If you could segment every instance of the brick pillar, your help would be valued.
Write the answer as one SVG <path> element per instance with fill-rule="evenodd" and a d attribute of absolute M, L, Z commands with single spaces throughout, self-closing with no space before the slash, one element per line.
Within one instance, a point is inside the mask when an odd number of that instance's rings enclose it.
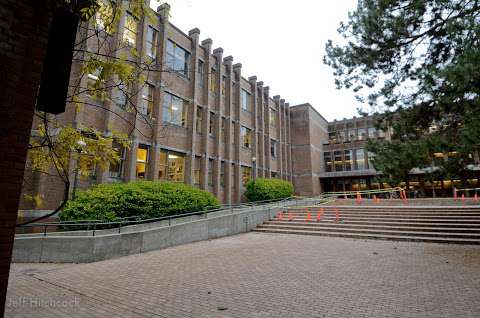
<path fill-rule="evenodd" d="M 240 191 L 241 187 L 241 176 L 240 155 L 241 139 L 240 130 L 241 124 L 240 122 L 241 104 L 240 100 L 241 96 L 240 92 L 241 90 L 241 72 L 242 64 L 238 63 L 233 66 L 233 70 L 235 74 L 236 79 L 236 83 L 234 88 L 235 92 L 235 102 L 231 104 L 234 109 L 233 113 L 235 121 L 234 150 L 235 175 L 234 179 L 234 183 L 235 193 L 233 193 L 232 200 L 235 204 L 241 201 L 241 195 Z"/>
<path fill-rule="evenodd" d="M 0 91 L 0 187 L 0 251 L 0 315 L 4 313 L 5 302 L 18 207 L 20 198 L 28 145 L 34 111 L 36 97 L 46 50 L 53 1 L 45 0 L 8 0 L 0 2 L 0 14 L 2 18 L 0 29 Z"/>
<path fill-rule="evenodd" d="M 222 82 L 222 68 L 223 48 L 217 48 L 213 51 L 213 55 L 216 59 L 216 97 L 214 105 L 215 120 L 213 136 L 214 148 L 213 181 L 213 190 L 215 196 L 219 197 L 220 191 L 220 180 L 221 158 L 220 148 L 221 144 L 221 138 L 220 134 L 221 126 L 221 106 L 222 96 L 221 92 Z"/>
<path fill-rule="evenodd" d="M 208 151 L 209 137 L 208 129 L 210 120 L 209 108 L 210 100 L 210 89 L 211 85 L 210 80 L 210 74 L 212 65 L 210 61 L 211 50 L 213 41 L 210 39 L 206 39 L 200 43 L 205 51 L 206 59 L 205 64 L 205 68 L 208 76 L 204 86 L 205 92 L 205 107 L 202 108 L 203 112 L 202 130 L 202 137 L 201 150 L 202 154 L 200 172 L 200 185 L 201 189 L 208 189 L 208 169 L 209 155 Z"/>
<path fill-rule="evenodd" d="M 265 87 L 264 88 L 264 96 L 265 104 L 264 108 L 265 118 L 264 123 L 265 121 L 265 131 L 266 135 L 265 148 L 266 159 L 265 157 L 266 164 L 265 169 L 266 167 L 266 177 L 269 178 L 271 177 L 271 160 L 270 145 L 271 141 L 270 128 L 270 119 L 269 93 L 269 89 L 271 89 L 267 86 Z"/>
<path fill-rule="evenodd" d="M 259 130 L 258 137 L 258 160 L 259 177 L 265 177 L 265 134 L 266 136 L 265 129 L 265 124 L 264 119 L 265 115 L 264 106 L 264 99 L 263 82 L 257 82 L 257 103 L 258 125 L 258 132 Z"/>
<path fill-rule="evenodd" d="M 226 94 L 225 105 L 226 121 L 226 125 L 224 133 L 225 143 L 225 175 L 224 192 L 225 204 L 232 204 L 232 197 L 233 179 L 231 178 L 232 172 L 232 166 L 231 164 L 233 159 L 232 154 L 232 140 L 231 135 L 234 128 L 232 124 L 233 115 L 232 96 L 232 88 L 233 90 L 232 82 L 232 78 L 233 74 L 232 70 L 233 58 L 232 56 L 226 56 L 223 60 L 226 70 Z"/>

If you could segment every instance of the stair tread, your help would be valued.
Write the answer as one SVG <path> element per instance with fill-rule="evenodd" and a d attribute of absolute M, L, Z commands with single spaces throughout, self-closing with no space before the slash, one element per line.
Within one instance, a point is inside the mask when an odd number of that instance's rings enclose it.
<path fill-rule="evenodd" d="M 421 231 L 415 231 L 401 230 L 403 231 L 395 230 L 373 230 L 365 228 L 361 229 L 341 228 L 337 226 L 331 227 L 322 227 L 322 229 L 327 229 L 344 231 L 357 232 L 375 232 L 388 233 L 403 234 L 401 233 L 410 234 L 416 234 L 420 235 L 421 234 L 426 235 L 433 234 L 437 236 L 442 234 L 446 235 L 455 236 L 475 236 L 480 238 L 480 233 L 445 233 L 441 232 Z M 269 226 L 268 224 L 264 224 L 259 226 L 261 228 L 265 228 L 272 227 L 270 228 L 280 227 L 289 229 L 304 228 L 301 226 L 283 225 L 279 225 Z"/>
<path fill-rule="evenodd" d="M 360 237 L 367 238 L 379 238 L 392 239 L 413 241 L 416 240 L 420 241 L 443 242 L 452 242 L 471 243 L 480 244 L 480 239 L 451 238 L 445 237 L 426 237 L 404 236 L 399 235 L 371 234 L 354 233 L 342 232 L 329 232 L 315 231 L 299 230 L 291 231 L 293 230 L 273 229 L 275 230 L 267 229 L 257 228 L 253 231 L 260 232 L 282 233 L 289 234 L 305 234 L 331 236 L 351 237 L 356 238 Z"/>

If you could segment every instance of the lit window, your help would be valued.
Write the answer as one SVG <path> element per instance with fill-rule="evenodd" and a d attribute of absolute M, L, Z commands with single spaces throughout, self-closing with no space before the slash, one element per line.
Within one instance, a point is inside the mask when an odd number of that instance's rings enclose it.
<path fill-rule="evenodd" d="M 190 54 L 185 50 L 169 39 L 167 42 L 166 66 L 170 69 L 186 77 L 189 77 L 189 68 L 188 66 Z"/>
<path fill-rule="evenodd" d="M 334 159 L 335 171 L 343 171 L 343 164 L 342 151 L 335 151 L 334 154 Z"/>
<path fill-rule="evenodd" d="M 252 169 L 250 167 L 242 166 L 242 184 L 245 185 L 251 179 Z"/>
<path fill-rule="evenodd" d="M 146 177 L 148 161 L 149 149 L 149 147 L 145 145 L 139 145 L 137 149 L 136 158 L 136 175 L 137 179 L 145 179 Z"/>
<path fill-rule="evenodd" d="M 251 148 L 251 138 L 252 136 L 251 129 L 248 128 L 244 126 L 241 126 L 241 134 L 242 142 L 243 146 L 247 148 Z"/>
<path fill-rule="evenodd" d="M 201 158 L 199 157 L 195 157 L 194 160 L 194 166 L 193 170 L 194 176 L 194 185 L 198 187 L 199 185 L 200 187 L 200 174 Z"/>
<path fill-rule="evenodd" d="M 276 151 L 277 146 L 277 142 L 275 140 L 271 139 L 270 148 L 270 153 L 272 158 L 276 158 L 277 154 L 277 149 Z"/>
<path fill-rule="evenodd" d="M 352 151 L 350 150 L 345 150 L 344 153 L 344 157 L 345 171 L 351 171 L 352 165 Z"/>
<path fill-rule="evenodd" d="M 147 55 L 154 60 L 156 59 L 157 51 L 157 45 L 158 31 L 154 28 L 152 26 L 148 26 L 147 34 L 146 47 Z"/>
<path fill-rule="evenodd" d="M 127 12 L 124 29 L 123 36 L 123 42 L 130 46 L 135 47 L 137 32 L 137 24 L 138 26 L 137 20 L 131 13 Z"/>
<path fill-rule="evenodd" d="M 154 87 L 151 85 L 147 83 L 145 83 L 145 85 L 142 89 L 142 102 L 139 111 L 141 114 L 151 116 L 153 108 L 153 91 Z"/>
<path fill-rule="evenodd" d="M 159 180 L 165 180 L 175 182 L 184 182 L 185 170 L 185 156 L 182 154 L 174 152 L 162 150 L 160 153 L 159 168 L 160 166 L 159 173 Z"/>
<path fill-rule="evenodd" d="M 250 94 L 246 91 L 242 89 L 241 92 L 241 108 L 246 111 L 250 111 Z"/>
<path fill-rule="evenodd" d="M 172 124 L 184 127 L 186 126 L 186 117 L 187 109 L 186 104 L 187 102 L 180 98 L 169 93 L 165 93 L 163 100 L 163 122 Z"/>
<path fill-rule="evenodd" d="M 277 117 L 276 110 L 275 110 L 272 108 L 270 108 L 269 115 L 269 120 L 270 126 L 275 127 L 276 125 Z"/>

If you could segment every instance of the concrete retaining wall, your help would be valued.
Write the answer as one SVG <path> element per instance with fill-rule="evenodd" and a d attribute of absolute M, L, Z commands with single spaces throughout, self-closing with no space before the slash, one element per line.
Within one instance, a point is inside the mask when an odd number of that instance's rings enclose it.
<path fill-rule="evenodd" d="M 152 228 L 152 223 L 140 229 L 140 224 L 135 232 L 112 233 L 104 234 L 99 232 L 96 236 L 75 234 L 70 236 L 49 234 L 48 236 L 16 236 L 14 245 L 12 262 L 53 262 L 80 263 L 93 262 L 133 254 L 156 250 L 168 247 L 250 231 L 258 225 L 270 219 L 284 207 L 278 206 L 271 206 L 245 210 L 234 213 L 217 213 L 217 215 L 210 215 L 206 218 L 193 220 L 179 224 L 168 226 L 163 225 Z"/>

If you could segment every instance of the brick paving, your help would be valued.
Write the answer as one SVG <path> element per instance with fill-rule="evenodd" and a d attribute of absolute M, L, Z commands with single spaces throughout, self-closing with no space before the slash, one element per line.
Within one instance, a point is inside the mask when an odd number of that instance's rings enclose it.
<path fill-rule="evenodd" d="M 240 235 L 185 245 L 148 253 L 88 264 L 16 264 L 12 265 L 7 301 L 6 317 L 250 317 L 480 317 L 480 246 L 365 240 L 277 234 L 249 233 Z"/>

